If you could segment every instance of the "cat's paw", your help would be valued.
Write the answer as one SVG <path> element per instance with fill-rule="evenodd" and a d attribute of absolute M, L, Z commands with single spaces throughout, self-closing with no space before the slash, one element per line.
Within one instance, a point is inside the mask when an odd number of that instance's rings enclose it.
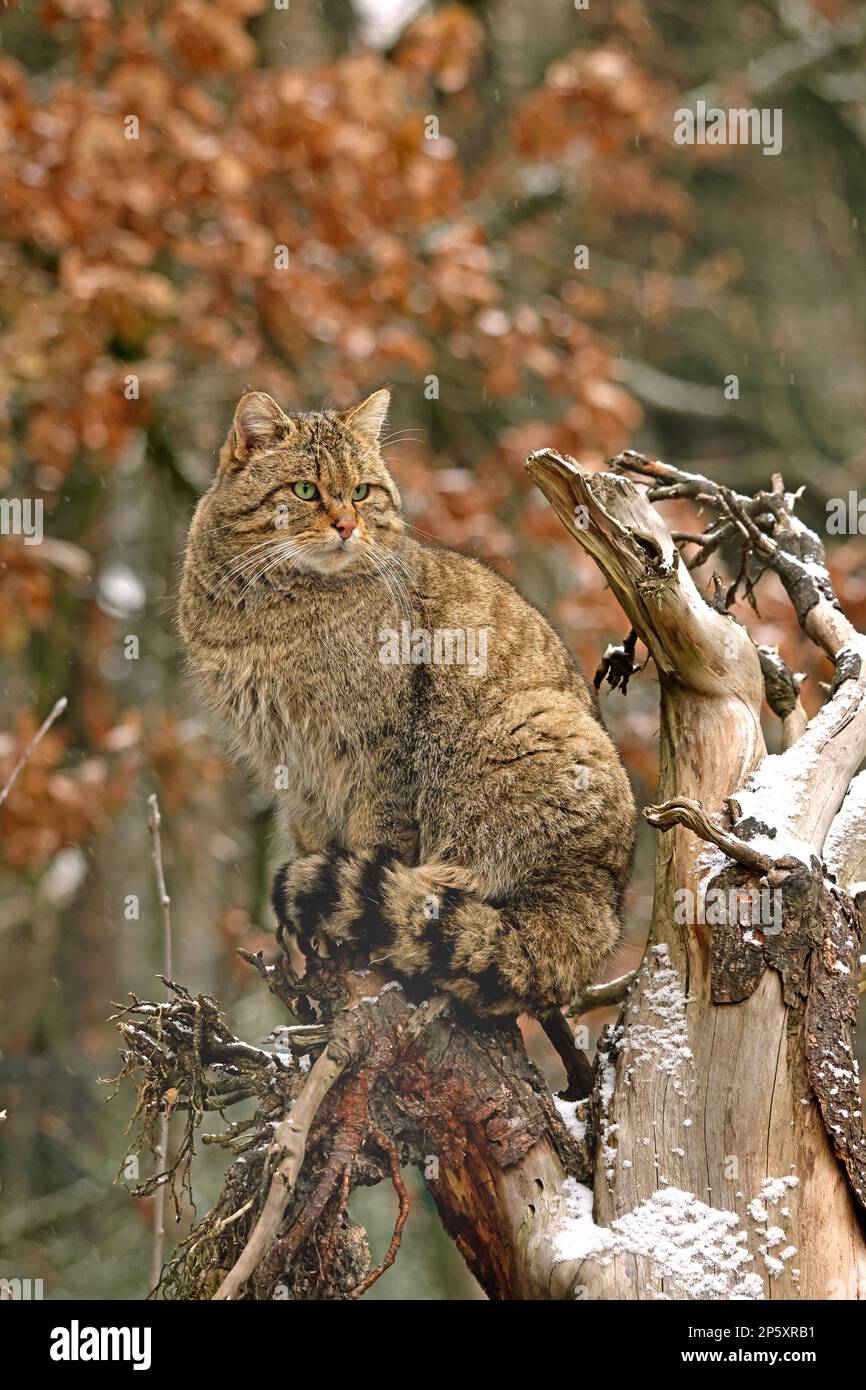
<path fill-rule="evenodd" d="M 380 846 L 363 853 L 353 853 L 341 847 L 334 847 L 296 859 L 281 868 L 275 878 L 272 897 L 274 910 L 281 929 L 293 933 L 305 954 L 330 955 L 327 944 L 365 946 L 380 946 L 390 937 L 382 918 L 382 897 L 385 875 L 397 860 L 389 847 Z"/>
<path fill-rule="evenodd" d="M 272 893 L 272 904 L 280 929 L 295 934 L 302 950 L 307 954 L 328 954 L 324 948 L 325 927 L 339 905 L 340 891 L 338 879 L 339 869 L 348 857 L 343 849 L 330 849 L 300 857 L 283 865 L 275 876 Z"/>

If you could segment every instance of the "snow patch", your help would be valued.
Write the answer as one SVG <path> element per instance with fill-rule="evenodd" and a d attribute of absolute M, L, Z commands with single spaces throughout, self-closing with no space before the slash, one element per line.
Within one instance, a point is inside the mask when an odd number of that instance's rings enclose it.
<path fill-rule="evenodd" d="M 777 1255 L 769 1253 L 788 1238 L 782 1227 L 770 1224 L 768 1208 L 777 1206 L 785 1197 L 790 1190 L 798 1185 L 799 1180 L 794 1174 L 779 1178 L 767 1178 L 762 1182 L 760 1195 L 748 1203 L 747 1212 L 761 1228 L 758 1233 L 764 1237 L 759 1247 L 766 1268 L 771 1279 L 777 1279 L 784 1271 L 784 1262 L 793 1258 L 797 1252 L 797 1247 L 789 1244 Z M 785 1205 L 781 1210 L 781 1215 L 790 1218 L 790 1209 Z"/>
<path fill-rule="evenodd" d="M 787 1191 L 797 1187 L 799 1183 L 799 1177 L 792 1175 L 788 1175 L 780 1178 L 766 1178 L 762 1183 L 760 1196 L 765 1200 L 775 1205 L 786 1195 Z"/>
<path fill-rule="evenodd" d="M 597 1052 L 600 1080 L 598 1090 L 600 1114 L 599 1121 L 599 1139 L 605 1174 L 609 1186 L 613 1183 L 616 1147 L 610 1142 L 619 1127 L 609 1119 L 609 1107 L 615 1091 L 616 1073 L 615 1065 L 610 1059 L 610 1053 L 600 1044 Z M 610 1031 L 609 1040 L 612 1041 L 618 1036 L 619 1030 L 615 1028 Z"/>
<path fill-rule="evenodd" d="M 684 1062 L 691 1062 L 693 1054 L 687 1045 L 686 1006 L 690 1001 L 682 990 L 677 972 L 669 963 L 669 948 L 665 943 L 650 948 L 636 981 L 632 1017 L 640 1009 L 638 1020 L 629 1023 L 615 1035 L 614 1045 L 623 1056 L 630 1059 L 625 1074 L 626 1084 L 630 1084 L 636 1067 L 644 1063 L 650 1064 L 653 1070 L 673 1077 Z M 681 1083 L 675 1082 L 674 1089 L 681 1090 Z"/>
<path fill-rule="evenodd" d="M 765 757 L 742 790 L 737 791 L 731 801 L 739 811 L 738 820 L 753 817 L 760 823 L 778 827 L 776 837 L 758 836 L 749 841 L 750 845 L 774 859 L 790 854 L 810 868 L 819 860 L 810 844 L 785 833 L 784 825 L 796 824 L 806 811 L 813 792 L 815 771 L 834 732 L 839 716 L 837 701 L 829 700 L 810 721 L 807 733 L 785 752 Z M 843 649 L 866 659 L 866 642 L 860 639 Z M 845 830 L 844 818 L 841 829 Z"/>
<path fill-rule="evenodd" d="M 586 1103 L 579 1101 L 567 1101 L 554 1094 L 553 1099 L 556 1108 L 570 1134 L 580 1143 L 584 1140 L 586 1132 L 586 1118 L 579 1118 L 577 1114 L 578 1107 Z"/>
<path fill-rule="evenodd" d="M 560 1225 L 554 1239 L 557 1257 L 570 1261 L 593 1258 L 605 1263 L 618 1254 L 642 1256 L 652 1262 L 655 1276 L 668 1282 L 674 1290 L 687 1293 L 691 1299 L 716 1300 L 760 1300 L 764 1296 L 762 1279 L 756 1272 L 746 1272 L 743 1267 L 753 1261 L 736 1213 L 715 1209 L 700 1201 L 694 1194 L 671 1186 L 657 1192 L 632 1211 L 614 1221 L 609 1229 L 596 1226 L 592 1217 L 593 1195 L 590 1189 L 570 1178 L 563 1185 L 563 1208 Z"/>
<path fill-rule="evenodd" d="M 850 844 L 859 842 L 863 835 L 864 819 L 866 815 L 866 769 L 857 774 L 852 780 L 838 812 L 831 824 L 823 849 L 823 859 L 827 868 L 834 876 L 842 889 L 855 898 L 864 887 L 863 883 L 843 882 L 845 877 L 844 866 L 850 855 Z"/>

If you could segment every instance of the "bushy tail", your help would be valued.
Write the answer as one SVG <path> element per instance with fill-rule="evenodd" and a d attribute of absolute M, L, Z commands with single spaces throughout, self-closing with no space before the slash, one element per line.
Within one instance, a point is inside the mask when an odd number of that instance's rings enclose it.
<path fill-rule="evenodd" d="M 506 905 L 483 898 L 474 888 L 470 873 L 443 863 L 409 867 L 385 849 L 363 856 L 337 848 L 299 859 L 281 868 L 274 881 L 273 904 L 279 923 L 296 934 L 308 954 L 324 939 L 363 950 L 365 958 L 407 978 L 424 976 L 434 990 L 447 992 L 477 1013 L 491 1015 L 542 1014 L 574 998 L 615 943 L 619 930 L 614 912 L 603 902 L 594 904 L 592 923 L 587 922 L 585 892 L 581 904 L 569 899 L 568 883 L 523 893 Z"/>

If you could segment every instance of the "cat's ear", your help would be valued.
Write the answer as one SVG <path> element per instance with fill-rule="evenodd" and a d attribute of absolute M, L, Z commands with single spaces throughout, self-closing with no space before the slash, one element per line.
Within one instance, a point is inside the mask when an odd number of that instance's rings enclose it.
<path fill-rule="evenodd" d="M 358 405 L 343 413 L 343 422 L 370 444 L 377 444 L 386 418 L 390 402 L 390 389 L 386 387 L 374 392 Z"/>
<path fill-rule="evenodd" d="M 236 407 L 233 424 L 221 455 L 220 464 L 221 470 L 245 462 L 260 449 L 267 448 L 287 438 L 294 428 L 292 422 L 270 395 L 261 391 L 254 390 L 244 393 Z"/>

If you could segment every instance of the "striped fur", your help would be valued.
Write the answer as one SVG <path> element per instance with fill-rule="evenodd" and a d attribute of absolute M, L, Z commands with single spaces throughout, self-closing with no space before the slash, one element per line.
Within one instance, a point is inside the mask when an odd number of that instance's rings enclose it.
<path fill-rule="evenodd" d="M 482 1014 L 542 1013 L 579 995 L 616 943 L 634 835 L 634 805 L 626 775 L 581 673 L 545 618 L 492 570 L 468 557 L 415 543 L 404 530 L 399 496 L 377 445 L 387 395 L 379 391 L 354 411 L 287 416 L 262 392 L 243 397 L 223 451 L 216 480 L 197 508 L 187 541 L 179 621 L 201 691 L 225 720 L 234 748 L 276 800 L 285 865 L 275 881 L 274 906 L 279 922 L 296 933 L 306 949 L 382 960 L 397 974 L 443 990 Z M 486 670 L 474 673 L 465 663 L 382 662 L 382 629 L 400 630 L 403 621 L 430 631 L 482 629 L 488 634 Z M 314 483 L 314 500 L 303 500 L 293 488 L 300 479 Z M 336 530 L 349 518 L 355 530 L 344 546 Z"/>

